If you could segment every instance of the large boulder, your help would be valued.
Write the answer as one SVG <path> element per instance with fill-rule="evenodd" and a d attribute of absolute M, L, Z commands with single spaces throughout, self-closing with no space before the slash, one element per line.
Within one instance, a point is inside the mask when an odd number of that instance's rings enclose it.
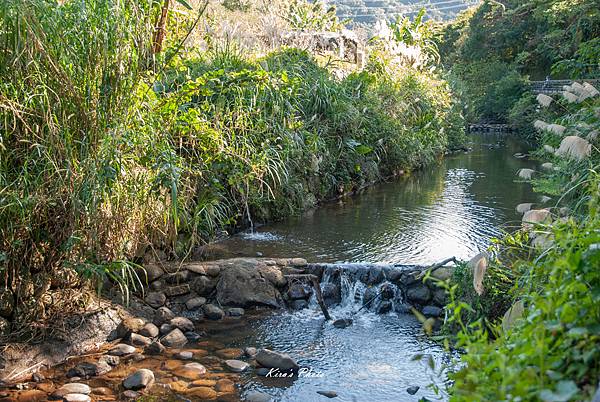
<path fill-rule="evenodd" d="M 215 290 L 216 284 L 216 280 L 212 278 L 205 276 L 199 276 L 194 279 L 191 283 L 191 289 L 195 291 L 198 295 L 203 296 L 209 296 Z"/>
<path fill-rule="evenodd" d="M 247 307 L 255 305 L 264 305 L 277 308 L 281 306 L 281 295 L 274 284 L 263 277 L 257 267 L 256 262 L 252 263 L 246 260 L 242 260 L 237 263 L 223 268 L 217 286 L 217 300 L 222 305 L 229 305 L 243 307 Z"/>

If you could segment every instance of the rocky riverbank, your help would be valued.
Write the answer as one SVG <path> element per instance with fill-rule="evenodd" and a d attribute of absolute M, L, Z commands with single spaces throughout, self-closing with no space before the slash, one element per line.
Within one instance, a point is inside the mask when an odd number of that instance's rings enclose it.
<path fill-rule="evenodd" d="M 135 399 L 145 392 L 166 399 L 182 396 L 196 400 L 241 400 L 236 385 L 242 372 L 265 376 L 272 369 L 291 376 L 301 368 L 293 357 L 251 345 L 238 349 L 226 348 L 207 333 L 248 325 L 248 321 L 278 309 L 302 310 L 309 307 L 315 292 L 308 278 L 316 278 L 319 282 L 325 305 L 332 308 L 346 300 L 353 299 L 364 308 L 380 314 L 391 312 L 410 313 L 413 306 L 429 317 L 440 317 L 446 294 L 431 281 L 423 281 L 424 267 L 362 264 L 310 264 L 304 259 L 237 258 L 206 262 L 149 264 L 139 273 L 148 283 L 145 292 L 133 296 L 127 308 L 103 300 L 104 306 L 96 312 L 81 318 L 81 326 L 74 325 L 69 332 L 72 342 L 66 337 L 61 342 L 51 341 L 32 352 L 21 354 L 15 349 L 3 356 L 2 377 L 6 383 L 1 400 L 44 400 L 48 398 L 78 401 Z M 451 276 L 452 268 L 441 267 L 432 272 L 433 277 L 444 280 Z M 352 325 L 350 321 L 334 325 Z M 262 400 L 249 398 L 246 394 L 244 400 Z M 51 367 L 66 360 L 61 366 Z M 116 301 L 117 293 L 111 292 Z"/>

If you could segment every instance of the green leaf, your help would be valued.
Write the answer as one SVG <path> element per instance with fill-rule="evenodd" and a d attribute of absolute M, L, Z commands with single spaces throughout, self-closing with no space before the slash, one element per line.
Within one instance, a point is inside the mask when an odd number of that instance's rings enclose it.
<path fill-rule="evenodd" d="M 191 5 L 185 0 L 176 0 L 177 2 L 189 10 L 191 10 L 193 9 Z"/>

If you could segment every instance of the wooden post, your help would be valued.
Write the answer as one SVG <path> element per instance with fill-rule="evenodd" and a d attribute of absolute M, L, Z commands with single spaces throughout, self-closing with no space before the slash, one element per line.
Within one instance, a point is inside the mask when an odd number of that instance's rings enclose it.
<path fill-rule="evenodd" d="M 302 278 L 310 280 L 315 290 L 317 301 L 323 313 L 326 320 L 330 320 L 332 319 L 325 304 L 320 287 L 317 276 L 310 274 L 293 274 L 289 275 L 285 275 L 285 277 L 292 278 Z"/>

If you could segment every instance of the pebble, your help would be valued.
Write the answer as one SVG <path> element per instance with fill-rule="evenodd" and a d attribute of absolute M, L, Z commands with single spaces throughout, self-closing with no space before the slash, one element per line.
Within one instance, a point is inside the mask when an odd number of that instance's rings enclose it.
<path fill-rule="evenodd" d="M 236 392 L 235 384 L 232 380 L 228 379 L 222 379 L 218 381 L 217 380 L 215 390 L 221 393 L 232 393 Z"/>
<path fill-rule="evenodd" d="M 227 310 L 227 314 L 232 317 L 240 317 L 244 315 L 245 314 L 245 310 L 242 308 L 230 308 Z"/>
<path fill-rule="evenodd" d="M 123 379 L 123 384 L 124 388 L 132 390 L 140 390 L 152 385 L 155 379 L 154 374 L 151 370 L 145 369 L 139 369 L 124 380 Z"/>
<path fill-rule="evenodd" d="M 245 371 L 249 368 L 249 364 L 245 362 L 238 360 L 225 360 L 224 363 L 226 367 L 230 370 L 234 372 L 240 373 Z"/>
<path fill-rule="evenodd" d="M 224 317 L 224 313 L 222 309 L 215 305 L 211 304 L 205 304 L 203 307 L 203 311 L 206 317 L 207 318 L 211 320 L 219 320 L 223 318 Z"/>
<path fill-rule="evenodd" d="M 154 308 L 159 308 L 165 304 L 166 300 L 166 296 L 164 293 L 160 292 L 151 292 L 146 296 L 145 300 L 147 304 Z"/>
<path fill-rule="evenodd" d="M 338 396 L 338 394 L 334 391 L 317 391 L 318 394 L 325 396 L 328 398 L 334 398 Z"/>
<path fill-rule="evenodd" d="M 186 396 L 193 396 L 198 398 L 202 400 L 211 400 L 216 398 L 218 394 L 215 390 L 209 387 L 205 387 L 201 386 L 199 387 L 195 387 L 190 389 L 186 394 Z"/>
<path fill-rule="evenodd" d="M 216 355 L 224 359 L 236 359 L 241 357 L 245 354 L 244 353 L 241 349 L 237 348 L 225 348 L 227 349 L 222 349 L 215 351 Z"/>
<path fill-rule="evenodd" d="M 411 386 L 406 389 L 407 394 L 414 395 L 419 391 L 420 387 L 418 386 Z"/>
<path fill-rule="evenodd" d="M 124 344 L 117 344 L 116 346 L 111 349 L 108 353 L 115 356 L 123 356 L 131 354 L 135 352 L 136 348 L 130 345 Z"/>
<path fill-rule="evenodd" d="M 165 335 L 169 333 L 174 329 L 175 329 L 172 325 L 168 323 L 165 323 L 160 326 L 160 333 L 161 335 Z"/>

